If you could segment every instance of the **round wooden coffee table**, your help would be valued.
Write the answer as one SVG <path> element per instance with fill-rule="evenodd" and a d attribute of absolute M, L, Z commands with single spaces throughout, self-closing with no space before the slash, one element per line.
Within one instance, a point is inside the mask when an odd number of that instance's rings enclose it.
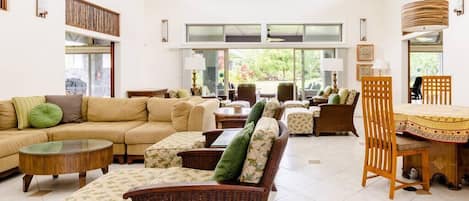
<path fill-rule="evenodd" d="M 27 192 L 32 179 L 34 175 L 53 175 L 54 178 L 57 178 L 59 174 L 75 173 L 79 173 L 79 180 L 80 188 L 86 184 L 86 171 L 100 168 L 105 175 L 108 171 L 108 166 L 112 163 L 113 155 L 112 142 L 104 140 L 89 140 L 74 140 L 56 141 L 31 145 L 20 149 L 19 154 L 19 167 L 25 175 L 23 178 L 23 191 Z"/>

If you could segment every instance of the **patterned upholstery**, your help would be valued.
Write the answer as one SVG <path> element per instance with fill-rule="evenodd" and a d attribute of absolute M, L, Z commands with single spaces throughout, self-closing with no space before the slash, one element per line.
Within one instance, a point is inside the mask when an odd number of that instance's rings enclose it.
<path fill-rule="evenodd" d="M 285 108 L 295 108 L 300 107 L 307 108 L 309 105 L 309 101 L 286 101 L 284 104 Z"/>
<path fill-rule="evenodd" d="M 240 177 L 240 181 L 246 183 L 252 183 L 256 184 L 260 182 L 262 178 L 267 161 L 274 141 L 279 132 L 279 128 L 277 120 L 270 118 L 264 117 L 259 120 L 253 133 L 251 138 L 246 157 Z"/>
<path fill-rule="evenodd" d="M 171 168 L 167 169 L 153 168 L 138 168 L 134 169 L 124 169 L 111 172 L 88 184 L 65 199 L 65 201 L 123 201 L 123 194 L 132 188 L 145 185 L 154 184 L 188 182 L 202 182 L 211 180 L 213 173 L 212 171 L 208 171 L 182 168 Z"/>
<path fill-rule="evenodd" d="M 292 134 L 312 134 L 313 132 L 313 113 L 308 111 L 303 111 L 305 112 L 293 112 L 289 114 L 288 113 L 287 119 L 288 131 Z"/>
<path fill-rule="evenodd" d="M 205 144 L 205 138 L 202 134 L 202 132 L 178 132 L 147 148 L 144 155 L 146 168 L 160 168 L 177 167 L 181 166 L 181 158 L 177 156 L 177 153 L 194 149 L 199 148 L 203 148 Z"/>
<path fill-rule="evenodd" d="M 350 90 L 346 101 L 345 104 L 350 105 L 352 105 L 354 101 L 356 94 L 357 96 L 357 91 L 355 90 L 351 90 L 351 92 Z"/>
<path fill-rule="evenodd" d="M 265 106 L 264 108 L 263 115 L 261 116 L 266 117 L 275 118 L 276 113 L 278 109 L 279 108 L 281 107 L 280 102 L 278 100 L 274 99 L 275 100 L 268 101 Z"/>

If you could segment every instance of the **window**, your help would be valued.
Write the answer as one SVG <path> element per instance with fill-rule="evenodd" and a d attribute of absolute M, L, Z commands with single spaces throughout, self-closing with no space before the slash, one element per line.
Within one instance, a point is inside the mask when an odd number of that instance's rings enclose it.
<path fill-rule="evenodd" d="M 82 94 L 87 96 L 110 97 L 114 96 L 113 81 L 113 68 L 112 55 L 113 43 L 108 41 L 100 40 L 74 34 L 68 33 L 66 34 L 65 77 L 65 84 L 66 94 Z"/>
<path fill-rule="evenodd" d="M 261 25 L 250 25 L 234 24 L 232 25 L 187 25 L 186 36 L 186 41 L 189 42 L 261 42 Z"/>
<path fill-rule="evenodd" d="M 0 9 L 8 10 L 7 9 L 7 0 L 0 0 Z"/>
<path fill-rule="evenodd" d="M 203 86 L 202 92 L 204 96 L 214 96 L 225 95 L 225 50 L 195 50 L 195 54 L 201 54 L 205 58 L 206 64 L 206 70 L 202 71 L 202 75 L 198 77 L 197 83 Z"/>
<path fill-rule="evenodd" d="M 307 25 L 305 26 L 305 30 L 304 41 L 313 42 L 341 42 L 342 40 L 342 25 L 340 24 L 326 24 L 322 25 L 316 24 L 318 25 Z"/>
<path fill-rule="evenodd" d="M 267 37 L 269 42 L 303 42 L 304 26 L 305 25 L 268 25 L 268 33 Z"/>
<path fill-rule="evenodd" d="M 223 42 L 224 40 L 224 27 L 221 25 L 188 25 L 187 28 L 187 41 L 190 42 Z"/>

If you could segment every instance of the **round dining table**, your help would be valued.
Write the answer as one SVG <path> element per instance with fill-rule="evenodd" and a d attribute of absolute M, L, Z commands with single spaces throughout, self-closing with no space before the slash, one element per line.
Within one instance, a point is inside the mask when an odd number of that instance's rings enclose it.
<path fill-rule="evenodd" d="M 397 132 L 401 132 L 405 135 L 411 135 L 426 139 L 431 143 L 429 151 L 431 176 L 444 176 L 447 184 L 449 188 L 455 190 L 460 189 L 463 176 L 469 174 L 469 107 L 460 106 L 444 105 L 415 104 L 394 105 L 394 117 Z M 420 156 L 405 156 L 403 166 L 403 175 L 407 175 L 411 168 L 416 168 L 420 170 Z"/>

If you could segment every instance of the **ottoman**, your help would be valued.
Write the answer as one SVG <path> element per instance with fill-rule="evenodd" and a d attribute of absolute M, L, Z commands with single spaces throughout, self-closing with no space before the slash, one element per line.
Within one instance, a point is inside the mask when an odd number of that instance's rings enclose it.
<path fill-rule="evenodd" d="M 302 134 L 309 135 L 313 134 L 313 123 L 314 113 L 311 111 L 305 108 L 289 108 L 287 114 L 287 124 L 288 130 L 290 134 Z"/>
<path fill-rule="evenodd" d="M 200 148 L 204 148 L 205 144 L 205 136 L 202 135 L 202 132 L 177 132 L 164 139 L 157 143 L 149 147 L 145 150 L 144 157 L 145 168 L 162 168 L 177 167 L 181 167 L 181 158 L 176 155 L 180 152 L 187 151 L 194 149 Z"/>

